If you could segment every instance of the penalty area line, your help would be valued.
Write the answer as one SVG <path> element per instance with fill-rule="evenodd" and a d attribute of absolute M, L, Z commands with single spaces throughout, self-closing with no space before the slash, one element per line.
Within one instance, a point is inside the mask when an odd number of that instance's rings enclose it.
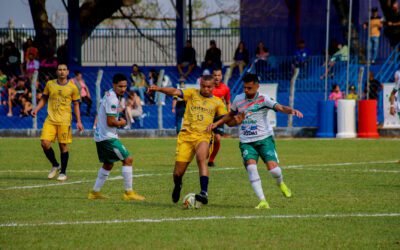
<path fill-rule="evenodd" d="M 108 220 L 76 221 L 57 221 L 38 223 L 16 223 L 12 222 L 8 223 L 0 224 L 0 228 L 15 227 L 25 227 L 48 226 L 58 226 L 81 225 L 104 224 L 115 224 L 138 223 L 153 223 L 174 222 L 195 221 L 230 220 L 243 220 L 266 219 L 313 219 L 336 218 L 366 218 L 389 217 L 400 217 L 400 213 L 353 213 L 349 214 L 295 214 L 289 215 L 251 215 L 229 216 L 216 216 L 198 217 L 156 218 L 141 218 L 135 219 L 117 220 Z"/>

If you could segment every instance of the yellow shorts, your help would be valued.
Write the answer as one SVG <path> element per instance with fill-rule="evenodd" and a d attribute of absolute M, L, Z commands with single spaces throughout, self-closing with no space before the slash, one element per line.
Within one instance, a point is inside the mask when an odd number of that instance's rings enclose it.
<path fill-rule="evenodd" d="M 176 161 L 183 162 L 191 162 L 196 152 L 197 147 L 201 142 L 205 142 L 210 143 L 212 136 L 211 134 L 206 134 L 202 135 L 189 133 L 190 132 L 181 131 L 178 136 L 176 150 Z"/>
<path fill-rule="evenodd" d="M 54 142 L 56 138 L 57 139 L 59 143 L 63 143 L 68 144 L 72 143 L 72 133 L 71 126 L 69 125 L 56 125 L 49 123 L 45 121 L 43 125 L 42 132 L 40 139 L 49 141 Z"/>

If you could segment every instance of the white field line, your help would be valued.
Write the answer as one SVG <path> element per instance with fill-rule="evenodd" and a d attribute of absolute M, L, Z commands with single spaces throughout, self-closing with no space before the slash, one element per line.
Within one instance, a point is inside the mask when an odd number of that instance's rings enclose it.
<path fill-rule="evenodd" d="M 383 161 L 361 162 L 347 162 L 341 163 L 319 164 L 311 164 L 282 166 L 283 169 L 305 169 L 305 167 L 319 167 L 342 166 L 360 165 L 381 164 L 388 164 L 397 163 L 397 160 L 392 160 L 388 161 Z M 66 185 L 86 183 L 90 182 L 94 182 L 96 180 L 81 180 L 83 181 L 65 182 L 48 184 L 40 185 L 20 186 L 16 186 L 4 188 L 0 188 L 0 191 L 6 190 L 27 189 L 47 187 L 54 186 L 61 186 Z M 160 173 L 158 174 L 144 174 L 134 175 L 134 178 L 140 177 L 159 176 L 167 176 L 172 174 L 170 173 Z M 211 171 L 219 171 L 234 170 L 243 169 L 243 167 L 238 168 L 236 167 L 229 167 L 225 168 L 216 168 Z M 118 180 L 122 178 L 122 176 L 113 177 L 107 180 Z M 374 171 L 367 171 L 370 172 L 379 172 L 392 171 L 390 170 L 378 170 Z M 185 173 L 198 173 L 197 169 L 196 171 L 188 171 Z M 348 171 L 355 171 L 353 170 L 345 170 Z"/>
<path fill-rule="evenodd" d="M 354 218 L 389 217 L 400 217 L 400 213 L 375 213 L 371 214 L 367 213 L 353 213 L 349 214 L 313 214 L 273 215 L 253 215 L 231 216 L 218 216 L 198 217 L 156 218 L 141 218 L 137 219 L 115 220 L 103 220 L 81 221 L 58 221 L 38 223 L 17 223 L 9 222 L 11 223 L 0 224 L 0 228 L 11 227 L 25 227 L 48 226 L 82 225 L 101 224 L 114 224 L 137 223 L 156 223 L 171 222 L 194 221 L 221 220 L 243 220 L 266 219 L 309 219 L 340 218 Z"/>
<path fill-rule="evenodd" d="M 397 174 L 395 173 L 400 173 L 400 170 L 391 170 L 373 169 L 367 169 L 363 170 L 351 169 L 335 169 L 317 168 L 298 168 L 293 170 L 299 170 L 304 171 L 302 170 L 311 171 L 316 171 L 335 172 L 352 172 L 371 173 L 392 173 Z"/>

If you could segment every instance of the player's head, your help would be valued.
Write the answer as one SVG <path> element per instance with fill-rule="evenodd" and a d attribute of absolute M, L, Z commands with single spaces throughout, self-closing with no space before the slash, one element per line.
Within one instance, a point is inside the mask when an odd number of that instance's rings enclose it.
<path fill-rule="evenodd" d="M 68 75 L 69 75 L 69 71 L 67 65 L 65 64 L 59 64 L 57 67 L 57 73 L 56 71 L 58 79 L 61 80 L 67 79 Z"/>
<path fill-rule="evenodd" d="M 219 86 L 220 82 L 221 84 L 222 78 L 222 69 L 220 68 L 215 68 L 213 71 L 213 76 L 215 81 L 215 85 L 218 86 Z"/>
<path fill-rule="evenodd" d="M 212 92 L 214 88 L 215 82 L 215 81 L 212 75 L 206 75 L 202 76 L 200 84 L 200 94 L 205 97 L 209 97 L 212 96 Z"/>
<path fill-rule="evenodd" d="M 127 79 L 125 75 L 120 73 L 118 73 L 113 76 L 113 88 L 115 92 L 118 96 L 122 96 L 125 92 L 127 88 Z"/>
<path fill-rule="evenodd" d="M 82 78 L 82 74 L 79 70 L 75 70 L 74 73 L 74 74 L 77 79 L 81 79 Z"/>
<path fill-rule="evenodd" d="M 251 99 L 255 97 L 259 88 L 259 82 L 258 78 L 256 74 L 252 74 L 248 73 L 243 78 L 244 85 L 243 83 L 244 88 L 244 92 L 246 96 L 246 98 Z"/>

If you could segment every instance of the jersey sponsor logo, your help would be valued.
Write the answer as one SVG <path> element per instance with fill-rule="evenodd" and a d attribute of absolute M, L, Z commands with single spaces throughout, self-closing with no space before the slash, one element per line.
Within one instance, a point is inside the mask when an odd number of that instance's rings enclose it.
<path fill-rule="evenodd" d="M 111 105 L 111 109 L 112 111 L 116 111 L 117 110 L 117 106 L 115 105 Z"/>

